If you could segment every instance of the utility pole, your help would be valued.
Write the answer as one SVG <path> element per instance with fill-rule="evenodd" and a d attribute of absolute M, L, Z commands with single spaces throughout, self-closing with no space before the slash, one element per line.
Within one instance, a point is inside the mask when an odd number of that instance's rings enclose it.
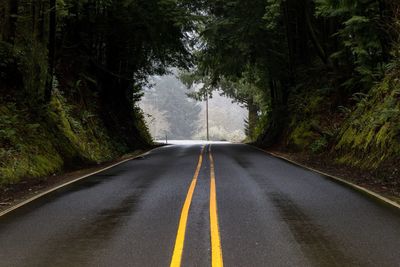
<path fill-rule="evenodd" d="M 206 95 L 206 125 L 207 137 L 207 141 L 209 141 L 209 114 L 208 99 L 208 92 Z"/>

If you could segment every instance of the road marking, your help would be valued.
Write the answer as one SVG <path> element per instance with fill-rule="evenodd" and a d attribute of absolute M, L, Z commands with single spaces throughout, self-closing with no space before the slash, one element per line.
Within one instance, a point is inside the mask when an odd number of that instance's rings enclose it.
<path fill-rule="evenodd" d="M 204 145 L 203 144 L 201 151 L 196 169 L 190 186 L 188 191 L 187 196 L 182 209 L 176 239 L 172 259 L 169 267 L 180 267 L 184 245 L 185 235 L 189 211 L 193 196 L 200 170 L 202 164 L 203 158 Z"/>
<path fill-rule="evenodd" d="M 220 239 L 219 227 L 218 222 L 217 204 L 216 197 L 216 193 L 215 172 L 214 163 L 211 151 L 211 144 L 209 147 L 210 172 L 210 227 L 211 249 L 211 254 L 212 260 L 211 258 L 212 267 L 223 267 L 223 262 L 222 249 Z"/>

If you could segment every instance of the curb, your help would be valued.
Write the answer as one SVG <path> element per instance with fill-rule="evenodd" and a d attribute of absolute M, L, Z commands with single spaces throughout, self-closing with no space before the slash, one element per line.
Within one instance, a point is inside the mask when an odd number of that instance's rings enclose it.
<path fill-rule="evenodd" d="M 255 148 L 267 154 L 276 158 L 280 159 L 307 170 L 317 173 L 330 180 L 345 186 L 373 199 L 391 207 L 400 210 L 400 204 L 370 190 L 338 177 L 329 174 L 315 169 L 302 164 L 272 152 L 266 151 L 260 148 L 252 146 Z"/>
<path fill-rule="evenodd" d="M 72 184 L 79 181 L 91 176 L 95 175 L 99 173 L 117 166 L 129 161 L 142 157 L 146 155 L 153 150 L 159 148 L 157 147 L 138 155 L 129 157 L 111 165 L 101 169 L 85 175 L 72 180 L 55 187 L 47 190 L 34 196 L 23 201 L 1 212 L 0 213 L 0 218 L 5 215 L 25 205 L 38 199 L 59 189 Z"/>

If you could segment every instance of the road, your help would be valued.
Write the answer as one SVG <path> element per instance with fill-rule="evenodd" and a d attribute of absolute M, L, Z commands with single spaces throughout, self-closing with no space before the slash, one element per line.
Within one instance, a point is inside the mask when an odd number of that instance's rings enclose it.
<path fill-rule="evenodd" d="M 214 266 L 400 266 L 400 212 L 319 175 L 270 156 L 247 145 L 235 144 L 212 144 L 210 154 L 210 145 L 191 144 L 166 146 L 153 150 L 142 158 L 126 162 L 118 166 L 53 192 L 0 218 L 0 266 Z"/>

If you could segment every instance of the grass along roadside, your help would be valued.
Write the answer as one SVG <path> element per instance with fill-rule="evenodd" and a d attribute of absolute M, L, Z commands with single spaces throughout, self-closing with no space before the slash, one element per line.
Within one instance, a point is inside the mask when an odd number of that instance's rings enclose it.
<path fill-rule="evenodd" d="M 59 175 L 51 176 L 38 180 L 24 180 L 16 184 L 0 187 L 0 216 L 6 211 L 18 206 L 31 199 L 39 197 L 44 194 L 51 192 L 51 191 L 78 180 L 83 179 L 103 170 L 111 168 L 129 160 L 139 157 L 152 149 L 146 150 L 138 150 L 124 155 L 118 158 L 98 165 L 80 169 L 75 171 L 66 172 Z"/>

